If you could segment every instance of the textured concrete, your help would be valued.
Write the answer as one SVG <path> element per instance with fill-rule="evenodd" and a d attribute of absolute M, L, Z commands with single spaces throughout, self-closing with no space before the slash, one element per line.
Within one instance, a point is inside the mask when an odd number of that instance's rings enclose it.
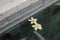
<path fill-rule="evenodd" d="M 30 5 L 32 4 L 30 3 L 34 3 L 39 0 L 0 0 L 0 21 L 9 16 L 22 9 L 29 6 Z"/>

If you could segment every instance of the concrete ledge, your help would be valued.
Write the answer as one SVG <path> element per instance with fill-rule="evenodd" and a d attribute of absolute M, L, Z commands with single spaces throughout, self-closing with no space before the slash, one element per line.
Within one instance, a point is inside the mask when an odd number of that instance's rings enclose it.
<path fill-rule="evenodd" d="M 25 8 L 38 1 L 39 0 L 34 0 L 36 1 L 32 0 L 31 1 L 29 0 L 2 0 L 4 1 L 0 0 L 0 21 L 13 14 L 16 13 L 16 12 L 21 10 Z M 33 3 L 32 4 L 32 2 L 33 2 Z"/>

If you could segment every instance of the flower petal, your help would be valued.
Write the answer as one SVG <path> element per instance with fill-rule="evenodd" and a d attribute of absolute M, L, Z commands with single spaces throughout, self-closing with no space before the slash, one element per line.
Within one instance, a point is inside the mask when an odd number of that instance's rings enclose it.
<path fill-rule="evenodd" d="M 36 19 L 35 19 L 36 21 L 38 20 Z"/>
<path fill-rule="evenodd" d="M 37 22 L 33 22 L 36 24 L 37 24 Z"/>
<path fill-rule="evenodd" d="M 30 23 L 33 24 L 33 22 Z"/>
<path fill-rule="evenodd" d="M 29 18 L 28 21 L 31 21 Z"/>
<path fill-rule="evenodd" d="M 32 16 L 31 19 L 34 19 Z"/>
<path fill-rule="evenodd" d="M 37 30 L 37 28 L 34 29 Z"/>
<path fill-rule="evenodd" d="M 35 25 L 32 25 L 32 27 L 35 27 Z"/>
<path fill-rule="evenodd" d="M 42 28 L 43 27 L 38 28 L 41 30 Z"/>

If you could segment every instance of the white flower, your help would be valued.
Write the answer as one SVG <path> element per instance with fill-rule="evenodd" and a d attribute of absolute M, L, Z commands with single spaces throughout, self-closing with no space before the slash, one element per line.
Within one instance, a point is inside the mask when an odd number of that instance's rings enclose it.
<path fill-rule="evenodd" d="M 37 19 L 35 19 L 32 17 L 30 17 L 32 18 L 27 20 L 31 22 L 31 24 L 35 23 L 36 24 L 37 23 Z"/>
<path fill-rule="evenodd" d="M 41 30 L 42 28 L 41 24 L 35 23 L 37 24 L 31 26 L 36 30 L 38 29 Z"/>

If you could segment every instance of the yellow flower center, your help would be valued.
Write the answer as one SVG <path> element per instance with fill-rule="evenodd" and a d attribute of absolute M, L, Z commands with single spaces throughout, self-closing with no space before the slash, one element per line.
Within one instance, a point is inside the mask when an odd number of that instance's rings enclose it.
<path fill-rule="evenodd" d="M 38 29 L 42 26 L 40 24 L 36 24 L 35 27 L 36 28 Z"/>
<path fill-rule="evenodd" d="M 30 21 L 34 23 L 36 21 L 33 19 Z"/>

